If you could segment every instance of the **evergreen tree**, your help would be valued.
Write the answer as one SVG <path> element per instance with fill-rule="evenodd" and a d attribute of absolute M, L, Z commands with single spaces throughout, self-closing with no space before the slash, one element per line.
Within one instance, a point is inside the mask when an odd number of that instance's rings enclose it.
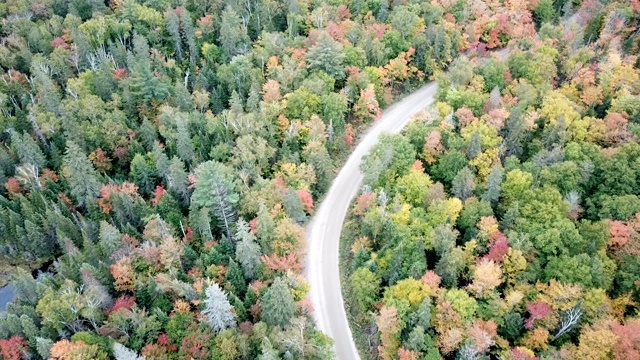
<path fill-rule="evenodd" d="M 75 142 L 71 141 L 67 141 L 67 149 L 63 161 L 67 178 L 71 187 L 71 193 L 75 198 L 80 206 L 86 207 L 97 199 L 101 185 L 98 179 L 98 174 L 90 161 L 85 154 Z"/>
<path fill-rule="evenodd" d="M 523 152 L 523 144 L 526 134 L 526 130 L 524 122 L 521 118 L 522 111 L 519 106 L 513 108 L 505 124 L 505 138 L 504 142 L 505 148 L 505 157 L 512 156 L 520 157 Z"/>
<path fill-rule="evenodd" d="M 181 59 L 183 57 L 184 53 L 182 45 L 182 40 L 180 32 L 180 20 L 177 13 L 182 9 L 177 8 L 175 9 L 169 9 L 165 14 L 166 28 L 170 35 L 173 43 L 173 49 L 177 57 Z"/>
<path fill-rule="evenodd" d="M 206 297 L 204 301 L 204 309 L 202 312 L 207 318 L 208 324 L 215 333 L 218 333 L 226 329 L 236 327 L 236 315 L 233 311 L 233 307 L 228 300 L 227 295 L 219 286 L 220 285 L 214 283 L 206 289 L 205 293 Z"/>
<path fill-rule="evenodd" d="M 482 151 L 481 147 L 482 145 L 479 131 L 476 131 L 471 138 L 467 146 L 466 153 L 468 159 L 471 160 L 475 159 L 481 152 Z"/>
<path fill-rule="evenodd" d="M 279 277 L 275 279 L 272 285 L 262 297 L 262 317 L 267 324 L 271 326 L 275 326 L 286 327 L 294 316 L 296 307 L 293 296 L 285 280 Z"/>
<path fill-rule="evenodd" d="M 286 192 L 284 198 L 284 206 L 285 210 L 290 217 L 295 220 L 299 223 L 303 223 L 305 221 L 306 217 L 303 206 L 297 193 L 293 188 L 289 188 Z"/>
<path fill-rule="evenodd" d="M 187 121 L 183 118 L 179 118 L 177 122 L 178 137 L 176 146 L 178 155 L 182 160 L 188 164 L 194 162 L 194 148 L 191 135 L 189 131 Z"/>
<path fill-rule="evenodd" d="M 257 216 L 256 234 L 258 235 L 259 243 L 263 253 L 267 254 L 271 252 L 270 244 L 273 237 L 273 232 L 275 228 L 275 222 L 273 217 L 264 204 L 260 204 Z"/>
<path fill-rule="evenodd" d="M 496 164 L 493 168 L 487 179 L 487 187 L 481 199 L 490 203 L 495 206 L 499 199 L 500 195 L 501 186 L 503 178 L 503 171 L 500 165 Z"/>
<path fill-rule="evenodd" d="M 235 191 L 235 182 L 230 170 L 220 163 L 212 161 L 208 161 L 200 165 L 196 170 L 197 181 L 191 199 L 193 205 L 203 208 L 209 209 L 217 220 L 219 226 L 230 239 L 233 235 L 232 227 L 236 219 L 236 205 L 239 200 L 239 196 Z"/>
<path fill-rule="evenodd" d="M 168 178 L 169 167 L 170 163 L 168 158 L 164 151 L 164 149 L 160 143 L 156 141 L 153 145 L 152 154 L 151 156 L 156 168 L 157 174 L 159 178 Z"/>
<path fill-rule="evenodd" d="M 116 360 L 144 360 L 145 358 L 141 356 L 138 356 L 137 353 L 121 344 L 117 342 L 113 342 L 113 354 Z"/>
<path fill-rule="evenodd" d="M 308 63 L 311 70 L 314 71 L 323 71 L 332 77 L 338 80 L 344 79 L 346 74 L 343 63 L 345 55 L 341 44 L 333 40 L 330 35 L 323 31 L 320 35 L 316 44 L 310 48 L 305 58 Z"/>
<path fill-rule="evenodd" d="M 475 182 L 475 176 L 472 171 L 467 167 L 463 167 L 454 178 L 452 182 L 452 191 L 454 195 L 458 198 L 463 201 L 472 196 L 476 185 Z"/>
<path fill-rule="evenodd" d="M 247 33 L 247 29 L 242 22 L 236 11 L 232 7 L 227 6 L 221 15 L 220 33 L 224 34 L 221 38 L 221 47 L 226 60 L 229 60 L 236 55 L 244 53 L 249 50 L 249 38 Z"/>
<path fill-rule="evenodd" d="M 155 187 L 155 182 L 156 176 L 155 169 L 151 166 L 143 154 L 136 154 L 133 159 L 130 166 L 131 170 L 130 175 L 141 192 L 145 194 L 151 194 Z"/>
<path fill-rule="evenodd" d="M 178 157 L 173 157 L 170 162 L 168 169 L 167 180 L 168 187 L 176 192 L 176 193 L 183 201 L 187 202 L 189 199 L 188 180 L 188 176 L 185 170 L 184 164 Z"/>
<path fill-rule="evenodd" d="M 234 294 L 238 296 L 244 296 L 247 288 L 243 272 L 239 265 L 231 258 L 229 258 L 229 263 L 225 277 L 225 284 L 229 287 L 229 291 Z"/>
<path fill-rule="evenodd" d="M 47 163 L 44 155 L 34 139 L 25 132 L 21 135 L 14 130 L 9 130 L 11 137 L 11 141 L 19 158 L 22 163 L 34 165 L 39 169 L 43 169 Z"/>
<path fill-rule="evenodd" d="M 138 130 L 138 134 L 146 150 L 151 150 L 158 139 L 158 136 L 156 128 L 147 118 L 144 118 Z"/>
<path fill-rule="evenodd" d="M 236 259 L 242 267 L 246 279 L 253 279 L 256 277 L 258 269 L 260 265 L 260 246 L 255 242 L 256 238 L 251 232 L 248 225 L 244 220 L 240 219 L 237 223 L 236 237 L 237 241 L 236 248 Z"/>

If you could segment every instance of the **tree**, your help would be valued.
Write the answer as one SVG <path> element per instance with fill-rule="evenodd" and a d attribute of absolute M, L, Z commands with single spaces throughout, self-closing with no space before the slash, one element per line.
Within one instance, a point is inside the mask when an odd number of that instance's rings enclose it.
<path fill-rule="evenodd" d="M 381 345 L 377 348 L 382 359 L 386 360 L 390 360 L 394 359 L 400 345 L 400 337 L 401 323 L 397 316 L 397 309 L 392 306 L 389 307 L 383 306 L 375 320 L 380 333 Z"/>
<path fill-rule="evenodd" d="M 231 171 L 223 164 L 213 161 L 201 163 L 195 171 L 197 179 L 194 191 L 191 198 L 192 204 L 198 207 L 209 209 L 217 219 L 219 227 L 224 231 L 229 238 L 233 238 L 232 226 L 236 218 L 236 205 L 239 200 L 239 196 L 235 191 L 235 182 Z"/>
<path fill-rule="evenodd" d="M 524 325 L 525 329 L 533 329 L 536 321 L 544 319 L 548 315 L 553 311 L 551 307 L 547 304 L 541 301 L 532 302 L 526 304 L 527 308 L 531 316 L 525 320 Z"/>
<path fill-rule="evenodd" d="M 250 230 L 248 225 L 244 220 L 240 219 L 236 225 L 236 238 L 238 241 L 236 244 L 236 259 L 243 268 L 245 279 L 253 279 L 257 276 L 257 272 L 260 265 L 260 246 L 255 242 L 256 238 Z"/>
<path fill-rule="evenodd" d="M 470 197 L 473 196 L 473 192 L 475 188 L 475 176 L 469 167 L 465 167 L 457 173 L 452 182 L 452 191 L 454 195 L 461 200 L 464 201 Z"/>
<path fill-rule="evenodd" d="M 155 187 L 156 171 L 150 163 L 150 158 L 149 160 L 143 155 L 138 153 L 134 157 L 130 164 L 131 169 L 130 176 L 131 176 L 142 193 L 147 194 L 151 194 Z"/>
<path fill-rule="evenodd" d="M 442 282 L 445 287 L 454 287 L 458 284 L 459 278 L 466 265 L 464 252 L 460 247 L 455 247 L 450 251 L 444 252 L 438 262 L 437 262 L 435 270 L 438 275 L 442 277 Z"/>
<path fill-rule="evenodd" d="M 428 175 L 423 170 L 416 168 L 417 169 L 412 168 L 407 174 L 398 179 L 397 183 L 398 189 L 405 201 L 415 207 L 422 207 L 425 203 L 427 194 L 433 183 Z"/>
<path fill-rule="evenodd" d="M 624 325 L 622 324 L 615 323 L 611 325 L 611 330 L 617 335 L 618 340 L 613 349 L 613 354 L 615 359 L 618 360 L 638 358 L 640 355 L 640 319 L 632 318 L 625 321 Z"/>
<path fill-rule="evenodd" d="M 243 272 L 239 265 L 230 257 L 229 262 L 225 276 L 225 288 L 229 290 L 230 293 L 239 296 L 243 296 L 247 290 L 247 286 Z"/>
<path fill-rule="evenodd" d="M 193 162 L 195 154 L 191 135 L 188 128 L 187 120 L 181 117 L 177 119 L 177 125 L 178 135 L 176 145 L 177 153 L 180 158 L 187 163 Z"/>
<path fill-rule="evenodd" d="M 476 265 L 474 272 L 472 285 L 469 285 L 469 289 L 474 292 L 480 297 L 485 297 L 498 286 L 502 283 L 502 272 L 500 265 L 491 260 L 483 259 L 480 263 Z"/>
<path fill-rule="evenodd" d="M 305 212 L 302 204 L 301 199 L 293 188 L 288 188 L 284 196 L 284 206 L 285 210 L 290 217 L 299 223 L 303 223 L 306 218 Z"/>
<path fill-rule="evenodd" d="M 541 0 L 538 4 L 538 6 L 534 9 L 533 13 L 534 17 L 533 17 L 536 24 L 538 28 L 543 24 L 547 22 L 555 22 L 558 16 L 555 11 L 553 1 L 551 0 Z"/>
<path fill-rule="evenodd" d="M 18 360 L 22 359 L 22 354 L 27 346 L 27 343 L 21 336 L 15 335 L 10 338 L 0 340 L 0 354 L 3 360 Z"/>
<path fill-rule="evenodd" d="M 415 161 L 415 150 L 407 138 L 401 135 L 391 135 L 383 134 L 380 138 L 380 142 L 371 149 L 370 153 L 365 156 L 361 165 L 361 169 L 364 175 L 365 183 L 369 185 L 374 185 L 381 181 L 383 185 L 391 180 L 404 175 L 409 171 L 411 166 Z M 379 177 L 384 174 L 383 180 Z"/>
<path fill-rule="evenodd" d="M 249 50 L 249 39 L 246 26 L 242 22 L 238 14 L 231 6 L 227 6 L 224 10 L 221 15 L 220 33 L 225 35 L 221 39 L 221 45 L 222 51 L 227 61 L 236 55 L 243 54 Z"/>
<path fill-rule="evenodd" d="M 97 199 L 101 186 L 98 178 L 98 174 L 88 158 L 76 143 L 72 141 L 67 141 L 67 149 L 63 161 L 67 178 L 71 187 L 71 193 L 76 199 L 80 206 L 86 207 Z"/>
<path fill-rule="evenodd" d="M 415 34 L 424 29 L 424 21 L 409 6 L 403 5 L 394 8 L 389 17 L 389 21 L 395 29 L 397 29 L 403 39 Z"/>
<path fill-rule="evenodd" d="M 492 206 L 495 206 L 500 198 L 501 186 L 503 178 L 503 171 L 500 165 L 496 164 L 491 171 L 487 179 L 486 189 L 482 196 L 482 200 L 491 203 Z"/>
<path fill-rule="evenodd" d="M 212 330 L 217 334 L 226 329 L 236 327 L 236 315 L 233 311 L 233 307 L 229 302 L 227 295 L 219 286 L 220 285 L 214 283 L 207 288 L 205 292 L 206 298 L 203 303 L 204 308 L 201 312 L 207 317 L 207 321 Z"/>
<path fill-rule="evenodd" d="M 468 160 L 472 160 L 478 155 L 482 152 L 482 146 L 481 139 L 479 131 L 476 131 L 472 136 L 467 146 L 466 153 Z"/>
<path fill-rule="evenodd" d="M 294 316 L 296 307 L 293 296 L 286 282 L 283 278 L 278 277 L 264 294 L 261 301 L 262 309 L 261 313 L 262 317 L 267 324 L 271 326 L 275 326 L 286 327 Z"/>
<path fill-rule="evenodd" d="M 113 347 L 113 353 L 116 360 L 142 360 L 145 358 L 137 355 L 137 353 L 128 348 L 121 344 L 116 342 L 114 342 Z"/>
<path fill-rule="evenodd" d="M 312 196 L 308 191 L 303 189 L 298 189 L 300 190 L 296 190 L 296 192 L 304 209 L 307 214 L 312 214 L 314 209 L 313 197 Z"/>
<path fill-rule="evenodd" d="M 19 158 L 22 163 L 34 165 L 39 169 L 43 169 L 47 163 L 43 153 L 34 139 L 25 132 L 21 135 L 14 130 L 10 128 L 11 142 L 14 147 Z"/>
<path fill-rule="evenodd" d="M 315 45 L 311 47 L 305 57 L 310 69 L 313 71 L 323 71 L 337 80 L 343 80 L 346 74 L 343 64 L 345 56 L 342 45 L 332 39 L 330 35 L 323 31 L 319 36 Z"/>
<path fill-rule="evenodd" d="M 376 97 L 374 86 L 373 84 L 368 84 L 366 88 L 360 90 L 360 95 L 356 103 L 353 108 L 356 115 L 365 122 L 375 120 L 381 116 L 382 112 L 380 106 Z"/>
<path fill-rule="evenodd" d="M 236 145 L 232 151 L 233 155 L 232 161 L 238 168 L 250 170 L 253 174 L 262 176 L 269 171 L 269 166 L 276 152 L 275 149 L 270 146 L 264 138 L 249 134 L 248 135 L 244 135 L 236 139 Z"/>
<path fill-rule="evenodd" d="M 583 314 L 580 301 L 576 306 L 568 310 L 563 314 L 562 319 L 556 333 L 552 339 L 555 340 L 567 333 L 577 326 Z"/>
<path fill-rule="evenodd" d="M 431 244 L 437 255 L 441 257 L 445 256 L 445 254 L 453 250 L 456 244 L 456 241 L 459 235 L 459 233 L 456 229 L 452 228 L 451 224 L 440 224 L 434 229 L 433 236 Z"/>
<path fill-rule="evenodd" d="M 353 272 L 349 278 L 359 310 L 364 315 L 378 299 L 381 282 L 381 279 L 374 273 L 366 267 L 362 267 Z"/>
<path fill-rule="evenodd" d="M 170 161 L 166 176 L 168 187 L 174 191 L 183 201 L 187 201 L 189 199 L 188 180 L 188 176 L 184 168 L 184 164 L 179 158 L 175 157 Z"/>

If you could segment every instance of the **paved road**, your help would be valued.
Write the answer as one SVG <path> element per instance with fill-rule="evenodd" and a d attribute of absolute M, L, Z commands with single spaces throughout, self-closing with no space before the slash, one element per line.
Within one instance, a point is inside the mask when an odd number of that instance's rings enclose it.
<path fill-rule="evenodd" d="M 360 358 L 354 343 L 346 316 L 341 289 L 339 265 L 339 242 L 344 219 L 351 201 L 357 193 L 362 181 L 362 175 L 359 168 L 362 159 L 377 142 L 381 133 L 399 133 L 408 123 L 410 118 L 432 102 L 437 86 L 433 81 L 387 109 L 365 134 L 335 179 L 331 187 L 307 228 L 307 236 L 308 248 L 306 266 L 306 275 L 311 287 L 309 298 L 315 307 L 314 316 L 319 329 L 335 340 L 335 351 L 338 359 L 355 360 Z"/>
<path fill-rule="evenodd" d="M 432 103 L 438 86 L 435 82 L 431 82 L 385 110 L 382 115 L 367 131 L 333 182 L 326 196 L 306 229 L 307 241 L 308 245 L 305 272 L 311 288 L 308 296 L 315 308 L 314 317 L 319 329 L 334 340 L 337 359 L 356 360 L 360 358 L 355 345 L 344 308 L 340 279 L 339 262 L 339 246 L 342 227 L 350 203 L 360 188 L 363 178 L 359 169 L 362 159 L 377 142 L 381 133 L 399 133 L 409 122 L 412 117 Z M 504 49 L 497 53 L 504 58 L 509 52 Z"/>

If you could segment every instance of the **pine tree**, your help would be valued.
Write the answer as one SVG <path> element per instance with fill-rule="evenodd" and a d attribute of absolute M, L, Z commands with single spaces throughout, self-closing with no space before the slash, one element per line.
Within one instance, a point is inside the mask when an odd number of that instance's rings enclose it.
<path fill-rule="evenodd" d="M 253 279 L 256 277 L 258 269 L 260 265 L 260 248 L 256 242 L 256 237 L 251 233 L 248 224 L 242 219 L 237 222 L 236 238 L 238 241 L 236 245 L 236 259 L 242 267 L 246 279 Z"/>
<path fill-rule="evenodd" d="M 332 174 L 332 160 L 325 145 L 317 141 L 311 141 L 304 149 L 303 154 L 308 164 L 312 165 L 315 171 L 317 181 L 315 186 L 318 193 L 325 193 L 330 186 Z"/>
<path fill-rule="evenodd" d="M 467 146 L 466 153 L 468 159 L 471 160 L 475 159 L 475 157 L 479 155 L 482 151 L 481 146 L 482 145 L 480 136 L 479 131 L 476 131 L 472 136 Z"/>
<path fill-rule="evenodd" d="M 262 297 L 262 317 L 267 324 L 271 326 L 276 326 L 285 327 L 289 324 L 295 313 L 296 306 L 290 290 L 285 280 L 277 277 L 272 285 Z"/>
<path fill-rule="evenodd" d="M 309 63 L 309 68 L 313 71 L 323 71 L 338 80 L 344 79 L 346 73 L 343 63 L 345 56 L 342 45 L 338 42 L 334 41 L 328 33 L 324 32 L 319 35 L 318 42 L 311 48 L 304 59 Z"/>
<path fill-rule="evenodd" d="M 205 292 L 206 298 L 204 301 L 204 310 L 201 312 L 207 317 L 208 323 L 215 333 L 218 333 L 228 328 L 232 328 L 236 326 L 236 316 L 233 311 L 233 307 L 228 300 L 227 295 L 219 286 L 220 285 L 214 283 L 214 284 L 208 287 Z"/>
<path fill-rule="evenodd" d="M 303 223 L 305 221 L 306 217 L 303 206 L 301 202 L 300 198 L 297 193 L 293 188 L 289 188 L 286 192 L 284 198 L 284 206 L 285 210 L 290 217 L 299 223 Z"/>
<path fill-rule="evenodd" d="M 168 174 L 169 168 L 169 160 L 166 154 L 165 154 L 163 146 L 157 141 L 153 145 L 152 154 L 151 156 L 153 161 L 154 161 L 158 177 L 162 178 L 166 178 Z"/>
<path fill-rule="evenodd" d="M 34 165 L 39 169 L 43 169 L 47 163 L 44 155 L 34 139 L 26 133 L 20 134 L 11 128 L 10 132 L 11 138 L 11 142 L 15 148 L 18 157 L 22 163 Z"/>
<path fill-rule="evenodd" d="M 225 35 L 221 37 L 221 46 L 226 60 L 230 60 L 233 56 L 247 52 L 249 45 L 249 39 L 246 28 L 242 23 L 241 19 L 233 8 L 228 5 L 222 13 L 221 18 L 220 33 Z"/>
<path fill-rule="evenodd" d="M 88 158 L 76 143 L 72 141 L 67 141 L 67 149 L 63 161 L 67 178 L 71 187 L 71 195 L 74 196 L 80 206 L 86 207 L 97 198 L 101 186 L 98 178 L 98 174 Z"/>
<path fill-rule="evenodd" d="M 183 201 L 188 202 L 189 198 L 188 181 L 188 176 L 183 162 L 177 157 L 173 157 L 170 162 L 168 169 L 167 179 L 167 183 L 169 188 L 176 192 Z"/>
<path fill-rule="evenodd" d="M 150 104 L 152 99 L 161 102 L 169 95 L 169 90 L 167 85 L 159 77 L 155 76 L 149 57 L 149 47 L 146 37 L 135 34 L 133 40 L 134 56 L 130 57 L 128 61 L 128 66 L 130 69 L 130 76 L 127 80 L 131 93 L 138 103 L 143 103 Z"/>
<path fill-rule="evenodd" d="M 244 296 L 247 288 L 243 272 L 239 265 L 231 258 L 229 258 L 229 263 L 225 277 L 225 282 L 230 292 L 238 296 Z"/>
<path fill-rule="evenodd" d="M 522 112 L 521 107 L 514 107 L 506 121 L 504 130 L 506 133 L 504 142 L 506 150 L 505 151 L 505 156 L 514 156 L 518 157 L 522 155 L 523 149 L 523 141 L 526 135 L 526 130 L 524 122 L 521 118 Z"/>
<path fill-rule="evenodd" d="M 500 195 L 501 186 L 503 178 L 503 171 L 500 165 L 496 164 L 493 168 L 487 179 L 487 188 L 482 196 L 482 200 L 486 201 L 492 204 L 492 206 L 495 206 L 499 199 Z"/>
<path fill-rule="evenodd" d="M 156 128 L 146 117 L 144 119 L 138 130 L 138 135 L 141 139 L 142 143 L 147 150 L 151 150 L 158 139 Z"/>
<path fill-rule="evenodd" d="M 16 298 L 24 302 L 34 305 L 36 304 L 38 299 L 37 288 L 37 283 L 31 274 L 25 270 L 21 267 L 16 267 L 13 271 L 11 278 L 11 283 L 15 290 L 15 294 Z"/>
<path fill-rule="evenodd" d="M 115 360 L 144 360 L 144 357 L 140 356 L 137 355 L 137 353 L 121 344 L 116 342 L 114 342 L 113 347 L 113 355 L 114 353 Z"/>
<path fill-rule="evenodd" d="M 465 167 L 457 173 L 452 182 L 452 191 L 454 195 L 458 198 L 463 201 L 472 196 L 476 185 L 475 182 L 475 176 L 469 167 Z"/>
<path fill-rule="evenodd" d="M 143 154 L 136 154 L 131 162 L 130 169 L 131 167 L 130 175 L 142 193 L 147 194 L 151 194 L 155 187 L 156 174 L 155 169 L 151 166 Z"/>
<path fill-rule="evenodd" d="M 271 241 L 273 237 L 273 232 L 275 228 L 275 222 L 273 217 L 264 204 L 260 204 L 257 216 L 256 233 L 258 237 L 260 246 L 264 254 L 270 253 L 270 247 Z"/>
<path fill-rule="evenodd" d="M 176 146 L 178 155 L 181 159 L 187 163 L 192 163 L 194 159 L 194 148 L 191 136 L 189 132 L 187 120 L 181 117 L 177 122 L 178 137 Z"/>
<path fill-rule="evenodd" d="M 174 9 L 169 9 L 165 14 L 166 28 L 170 35 L 173 43 L 173 48 L 175 51 L 175 55 L 180 59 L 183 57 L 184 53 L 183 54 L 182 41 L 180 31 L 180 20 L 177 15 L 179 8 Z"/>
<path fill-rule="evenodd" d="M 199 165 L 195 172 L 198 179 L 196 183 L 194 191 L 191 198 L 192 203 L 196 206 L 209 209 L 217 220 L 219 226 L 231 240 L 233 235 L 232 226 L 236 219 L 236 205 L 239 200 L 239 195 L 234 191 L 235 183 L 230 170 L 220 163 L 212 161 L 208 161 Z"/>

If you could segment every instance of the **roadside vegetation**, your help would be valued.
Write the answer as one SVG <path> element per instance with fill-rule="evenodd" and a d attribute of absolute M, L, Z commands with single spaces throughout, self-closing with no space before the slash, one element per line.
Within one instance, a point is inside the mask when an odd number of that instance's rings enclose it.
<path fill-rule="evenodd" d="M 385 135 L 363 161 L 364 185 L 351 210 L 343 235 L 343 283 L 350 316 L 364 354 L 372 359 L 631 359 L 640 357 L 638 304 L 640 300 L 640 116 L 637 24 L 640 14 L 638 3 L 585 1 L 572 7 L 579 13 L 561 26 L 559 8 L 548 7 L 541 1 L 533 11 L 539 35 L 513 41 L 513 49 L 506 61 L 498 58 L 460 57 L 436 77 L 439 84 L 436 106 L 413 121 L 401 135 Z"/>

